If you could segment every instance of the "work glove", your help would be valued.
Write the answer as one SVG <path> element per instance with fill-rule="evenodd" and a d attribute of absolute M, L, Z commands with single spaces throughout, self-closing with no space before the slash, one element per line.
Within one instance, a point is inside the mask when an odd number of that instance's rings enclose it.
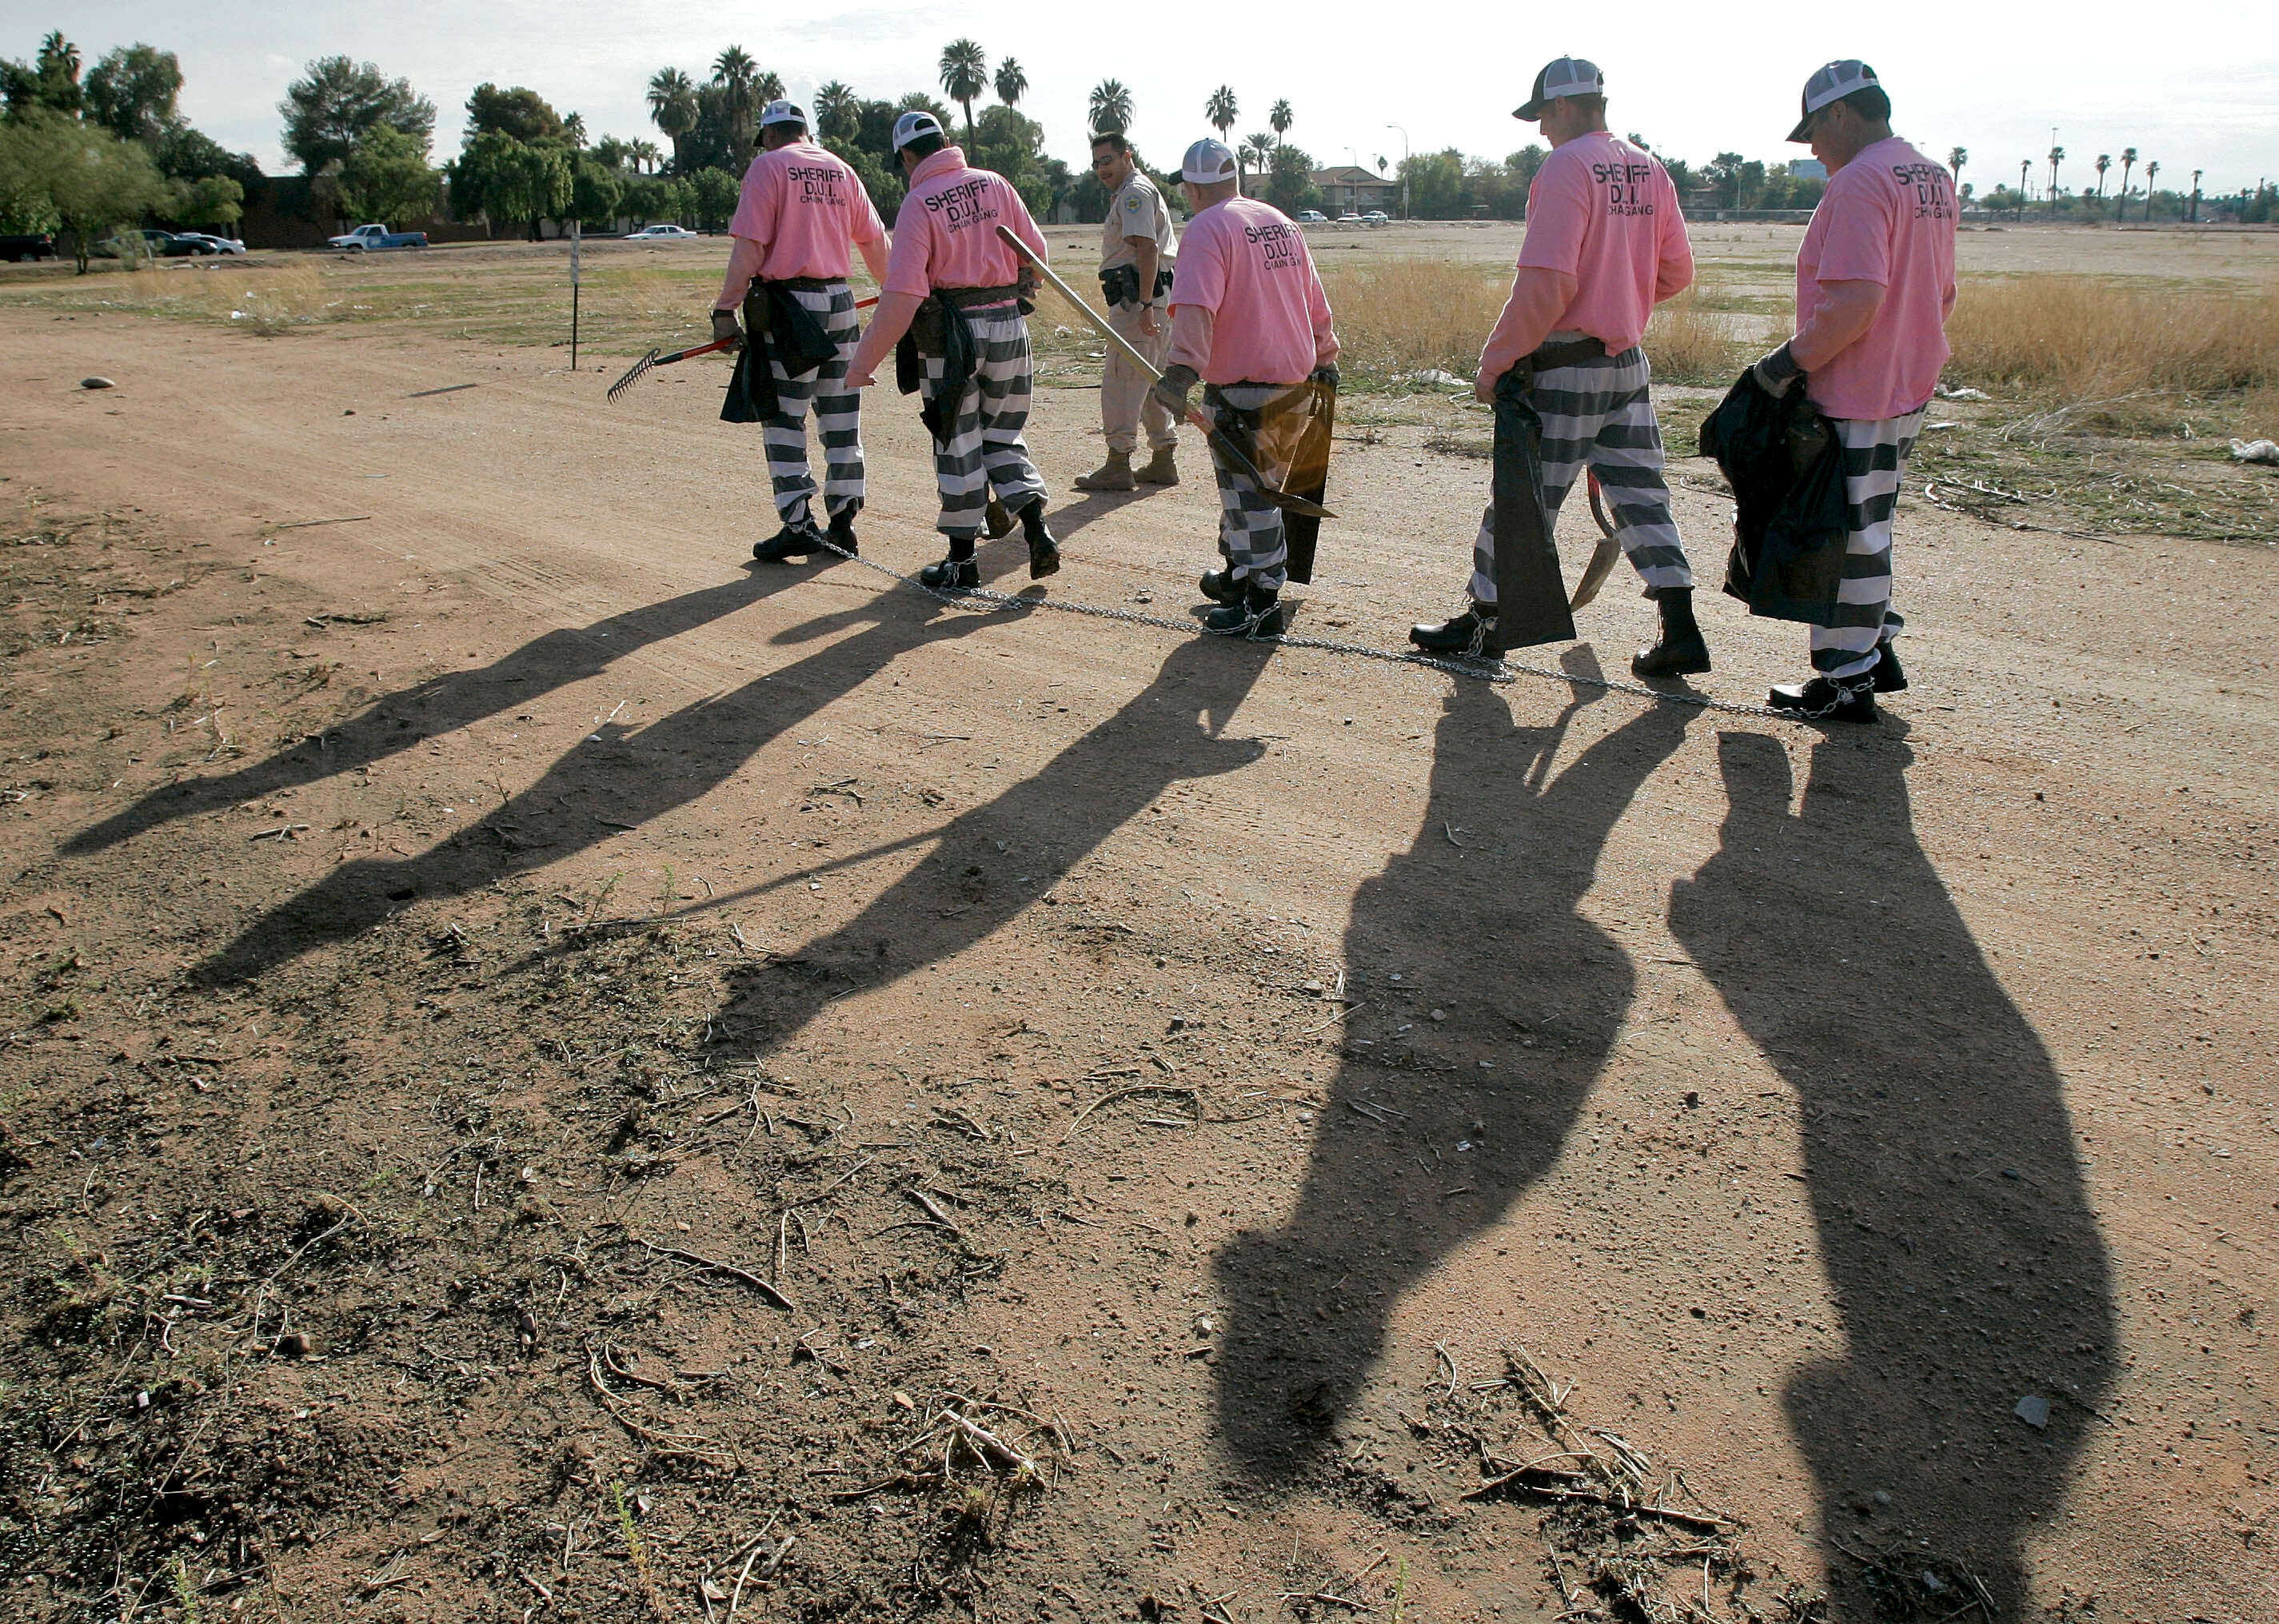
<path fill-rule="evenodd" d="M 1151 389 L 1151 395 L 1176 417 L 1184 418 L 1189 409 L 1189 395 L 1200 379 L 1195 369 L 1184 364 L 1175 364 L 1164 369 L 1160 379 Z"/>
<path fill-rule="evenodd" d="M 737 312 L 732 309 L 715 309 L 711 313 L 712 341 L 726 343 L 733 349 L 740 347 L 743 336 Z"/>
<path fill-rule="evenodd" d="M 1317 367 L 1308 375 L 1308 381 L 1326 386 L 1333 391 L 1339 387 L 1340 380 L 1339 369 L 1333 362 Z"/>
<path fill-rule="evenodd" d="M 1784 343 L 1753 364 L 1752 372 L 1761 387 L 1776 399 L 1783 396 L 1804 373 L 1793 357 L 1790 341 Z"/>

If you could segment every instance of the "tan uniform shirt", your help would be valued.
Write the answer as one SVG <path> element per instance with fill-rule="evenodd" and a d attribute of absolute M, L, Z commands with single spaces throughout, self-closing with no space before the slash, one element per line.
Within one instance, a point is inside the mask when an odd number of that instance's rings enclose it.
<path fill-rule="evenodd" d="M 1112 196 L 1103 228 L 1101 271 L 1133 264 L 1137 256 L 1126 238 L 1153 238 L 1158 245 L 1161 269 L 1171 270 L 1177 244 L 1176 234 L 1167 206 L 1158 188 L 1145 172 L 1135 166 L 1132 178 Z M 1153 289 L 1145 289 L 1142 295 L 1153 297 Z"/>

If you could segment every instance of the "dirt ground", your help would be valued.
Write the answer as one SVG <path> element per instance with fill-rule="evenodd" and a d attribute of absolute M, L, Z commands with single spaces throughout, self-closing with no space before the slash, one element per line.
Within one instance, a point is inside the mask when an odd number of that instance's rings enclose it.
<path fill-rule="evenodd" d="M 2047 1619 L 2245 1623 L 2279 1613 L 2271 1283 L 2279 1258 L 2274 549 L 2144 537 L 2076 540 L 1903 505 L 1899 565 L 1912 686 L 1873 728 L 1815 729 L 1593 688 L 1649 633 L 1652 608 L 1618 582 L 1583 617 L 1585 640 L 1508 684 L 1053 610 L 1069 602 L 1185 617 L 1215 510 L 1207 479 L 1133 498 L 1069 493 L 1099 453 L 1093 392 L 1044 388 L 1032 430 L 1069 561 L 1027 609 L 952 609 L 856 564 L 754 567 L 766 489 L 756 435 L 715 421 L 720 373 L 675 369 L 613 406 L 556 351 L 376 323 L 271 340 L 86 303 L 0 310 L 0 1613 L 25 1619 L 1316 1620 Z M 1384 647 L 1455 604 L 1486 469 L 1396 424 L 1342 446 L 1320 570 L 1295 629 Z M 923 437 L 905 401 L 873 397 L 864 556 L 905 571 L 938 555 Z M 1705 593 L 1711 698 L 1747 705 L 1802 667 L 1802 634 Z M 1684 461 L 1675 496 L 1699 566 L 1721 567 L 1724 506 L 1707 463 Z M 1017 546 L 992 544 L 984 569 L 1007 592 L 1025 584 Z"/>

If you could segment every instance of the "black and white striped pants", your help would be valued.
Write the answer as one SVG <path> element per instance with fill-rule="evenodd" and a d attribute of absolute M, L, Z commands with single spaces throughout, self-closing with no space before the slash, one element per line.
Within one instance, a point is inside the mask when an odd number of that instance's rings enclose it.
<path fill-rule="evenodd" d="M 1537 372 L 1530 397 L 1543 421 L 1541 465 L 1546 508 L 1554 522 L 1566 496 L 1587 464 L 1597 472 L 1611 520 L 1628 559 L 1648 588 L 1692 587 L 1694 579 L 1670 510 L 1663 471 L 1664 450 L 1649 392 L 1650 370 L 1643 350 L 1635 347 L 1620 354 Z M 1488 506 L 1476 540 L 1470 596 L 1482 604 L 1496 601 L 1493 504 Z"/>
<path fill-rule="evenodd" d="M 812 372 L 794 378 L 771 357 L 779 410 L 764 425 L 764 440 L 776 509 L 786 525 L 808 521 L 816 488 L 808 455 L 807 420 L 811 402 L 826 469 L 823 490 L 826 518 L 861 510 L 865 493 L 865 471 L 860 433 L 860 394 L 844 385 L 848 364 L 861 333 L 851 289 L 842 280 L 820 289 L 791 288 L 791 296 L 817 318 L 838 348 L 838 354 Z"/>
<path fill-rule="evenodd" d="M 1884 420 L 1830 419 L 1843 448 L 1848 536 L 1844 574 L 1838 591 L 1838 624 L 1810 628 L 1811 662 L 1815 671 L 1833 678 L 1856 678 L 1870 671 L 1880 660 L 1879 643 L 1901 632 L 1903 617 L 1890 606 L 1892 595 L 1891 551 L 1894 512 L 1906 467 L 1923 422 L 1924 408 Z"/>
<path fill-rule="evenodd" d="M 973 375 L 954 411 L 944 409 L 953 428 L 948 441 L 935 440 L 934 452 L 941 509 L 936 529 L 954 540 L 975 539 L 982 531 L 991 488 L 1009 511 L 1017 512 L 1047 494 L 1023 438 L 1032 399 L 1031 349 L 1024 318 L 1009 304 L 966 310 L 977 352 Z M 932 403 L 940 393 L 943 364 L 940 356 L 925 356 L 922 398 Z"/>
<path fill-rule="evenodd" d="M 1220 548 L 1233 581 L 1278 593 L 1286 581 L 1287 554 L 1282 512 L 1247 473 L 1232 465 L 1213 445 L 1213 460 L 1221 502 Z M 1202 404 L 1214 420 L 1224 424 L 1220 407 L 1255 413 L 1287 392 L 1292 386 L 1234 385 L 1206 387 Z"/>

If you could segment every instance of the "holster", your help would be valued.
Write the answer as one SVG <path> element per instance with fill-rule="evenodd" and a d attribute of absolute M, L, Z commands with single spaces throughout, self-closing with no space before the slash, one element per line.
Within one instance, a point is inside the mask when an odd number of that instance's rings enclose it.
<path fill-rule="evenodd" d="M 1110 307 L 1139 303 L 1140 300 L 1140 282 L 1136 266 L 1123 264 L 1101 270 L 1099 273 L 1104 303 Z"/>
<path fill-rule="evenodd" d="M 1541 459 L 1542 420 L 1531 398 L 1536 367 L 1532 357 L 1515 364 L 1499 379 L 1495 389 L 1492 493 L 1499 635 L 1506 649 L 1574 639 L 1576 633 L 1543 487 Z"/>

